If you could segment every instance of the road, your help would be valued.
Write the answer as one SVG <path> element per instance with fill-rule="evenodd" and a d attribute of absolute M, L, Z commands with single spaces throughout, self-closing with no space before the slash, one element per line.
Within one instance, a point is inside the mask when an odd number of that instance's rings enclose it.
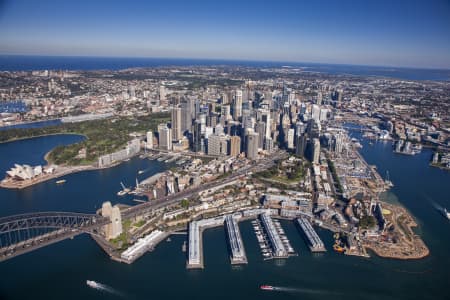
<path fill-rule="evenodd" d="M 224 184 L 231 182 L 239 178 L 244 176 L 250 172 L 259 172 L 273 166 L 275 160 L 281 159 L 287 155 L 285 152 L 276 152 L 269 158 L 264 158 L 257 161 L 252 165 L 247 166 L 233 173 L 229 176 L 223 179 L 203 184 L 200 186 L 192 188 L 188 188 L 180 192 L 166 196 L 160 199 L 133 206 L 123 211 L 122 212 L 122 218 L 126 219 L 147 214 L 151 211 L 157 209 L 177 203 L 183 199 L 191 197 L 195 194 L 197 194 L 202 191 L 217 187 Z"/>

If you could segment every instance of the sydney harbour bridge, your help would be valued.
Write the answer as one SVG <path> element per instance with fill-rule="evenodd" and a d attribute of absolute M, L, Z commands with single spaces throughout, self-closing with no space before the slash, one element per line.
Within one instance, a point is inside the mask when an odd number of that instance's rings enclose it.
<path fill-rule="evenodd" d="M 101 227 L 110 223 L 110 219 L 94 214 L 71 213 L 65 212 L 41 212 L 33 213 L 23 214 L 0 218 L 0 262 L 8 259 L 37 249 L 62 240 L 73 237 L 82 233 L 87 233 L 93 235 L 101 235 Z"/>

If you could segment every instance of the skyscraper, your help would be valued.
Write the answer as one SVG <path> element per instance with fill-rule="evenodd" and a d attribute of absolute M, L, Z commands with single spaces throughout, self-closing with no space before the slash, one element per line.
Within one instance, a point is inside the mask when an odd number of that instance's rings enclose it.
<path fill-rule="evenodd" d="M 259 134 L 257 133 L 249 133 L 246 137 L 246 155 L 248 159 L 256 159 L 258 156 L 258 152 Z"/>
<path fill-rule="evenodd" d="M 179 141 L 182 137 L 182 131 L 181 126 L 182 128 L 181 115 L 181 108 L 179 107 L 173 107 L 171 112 L 171 116 L 172 134 L 173 135 L 172 137 L 174 141 Z"/>
<path fill-rule="evenodd" d="M 230 155 L 233 156 L 238 156 L 241 152 L 241 138 L 238 136 L 231 136 L 230 141 Z"/>
<path fill-rule="evenodd" d="M 242 91 L 243 90 L 236 90 L 235 97 L 234 96 L 233 114 L 233 119 L 237 121 L 242 115 L 243 94 Z"/>
<path fill-rule="evenodd" d="M 153 149 L 153 133 L 152 131 L 148 131 L 146 135 L 146 149 Z"/>
<path fill-rule="evenodd" d="M 172 129 L 171 129 L 166 126 L 168 125 L 164 123 L 159 125 L 158 126 L 159 146 L 160 149 L 167 150 L 171 150 L 172 148 Z"/>

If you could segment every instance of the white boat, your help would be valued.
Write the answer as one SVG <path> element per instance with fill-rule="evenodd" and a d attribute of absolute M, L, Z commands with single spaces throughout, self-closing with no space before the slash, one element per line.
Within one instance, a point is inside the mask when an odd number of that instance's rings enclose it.
<path fill-rule="evenodd" d="M 87 280 L 86 283 L 87 285 L 93 288 L 99 288 L 99 284 L 97 282 L 89 280 Z"/>
<path fill-rule="evenodd" d="M 449 221 L 450 219 L 450 213 L 446 210 L 448 209 L 444 209 L 444 215 Z"/>

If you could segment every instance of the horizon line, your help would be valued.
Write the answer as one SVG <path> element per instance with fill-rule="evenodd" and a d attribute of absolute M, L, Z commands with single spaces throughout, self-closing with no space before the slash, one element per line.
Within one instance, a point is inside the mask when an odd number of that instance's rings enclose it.
<path fill-rule="evenodd" d="M 313 61 L 309 62 L 305 61 L 295 61 L 273 60 L 260 60 L 240 58 L 211 58 L 189 57 L 174 57 L 152 56 L 126 56 L 104 55 L 77 55 L 55 54 L 35 54 L 13 53 L 0 53 L 0 56 L 11 56 L 34 57 L 55 57 L 88 58 L 101 58 L 124 59 L 163 59 L 167 60 L 171 59 L 188 60 L 222 61 L 237 62 L 259 62 L 263 63 L 308 64 L 319 65 L 342 66 L 368 67 L 377 68 L 389 68 L 406 69 L 427 70 L 446 71 L 450 71 L 450 67 L 448 68 L 427 67 L 421 66 L 406 66 L 384 65 L 359 64 L 345 63 L 339 63 L 321 62 Z"/>

